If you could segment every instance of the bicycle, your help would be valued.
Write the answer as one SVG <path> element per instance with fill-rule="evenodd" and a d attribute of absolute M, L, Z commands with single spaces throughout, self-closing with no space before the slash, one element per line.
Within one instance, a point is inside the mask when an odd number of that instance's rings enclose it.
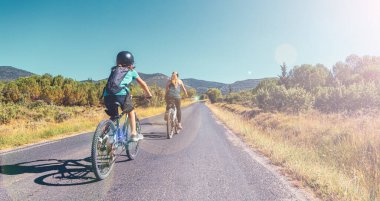
<path fill-rule="evenodd" d="M 112 171 L 115 162 L 117 158 L 125 149 L 127 157 L 131 160 L 134 160 L 137 156 L 139 152 L 139 146 L 140 140 L 136 141 L 130 141 L 129 126 L 129 118 L 127 112 L 123 111 L 122 113 L 116 116 L 114 120 L 108 119 L 101 121 L 98 125 L 94 134 L 92 142 L 91 151 L 92 164 L 93 170 L 97 179 L 100 180 L 107 178 Z M 141 125 L 136 113 L 135 111 L 136 125 L 136 130 L 138 135 L 141 134 Z M 120 126 L 120 119 L 126 114 L 124 123 Z M 141 96 L 132 97 L 138 99 L 146 99 L 145 97 Z"/>
<path fill-rule="evenodd" d="M 172 100 L 168 103 L 169 105 L 169 109 L 167 113 L 168 113 L 166 124 L 167 130 L 167 139 L 171 139 L 172 138 L 174 134 L 179 134 L 180 129 L 179 129 L 178 125 L 179 127 L 177 116 L 177 109 L 173 101 Z"/>

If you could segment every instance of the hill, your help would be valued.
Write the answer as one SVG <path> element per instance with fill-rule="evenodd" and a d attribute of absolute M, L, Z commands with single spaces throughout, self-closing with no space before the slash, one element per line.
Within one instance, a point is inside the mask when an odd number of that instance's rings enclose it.
<path fill-rule="evenodd" d="M 262 79 L 249 79 L 235 82 L 231 84 L 202 80 L 191 78 L 183 79 L 184 84 L 188 87 L 195 88 L 198 93 L 204 93 L 210 88 L 217 88 L 221 90 L 223 94 L 227 93 L 231 90 L 234 92 L 255 88 Z M 0 66 L 0 81 L 8 81 L 16 79 L 20 77 L 25 77 L 29 76 L 34 75 L 33 73 L 13 67 L 9 66 Z M 160 87 L 165 88 L 166 84 L 169 78 L 168 76 L 161 73 L 146 74 L 146 73 L 139 72 L 140 77 L 149 85 L 153 85 L 155 84 Z M 87 82 L 90 80 L 85 80 L 82 82 Z M 91 80 L 91 82 L 97 82 L 92 80 Z"/>
<path fill-rule="evenodd" d="M 160 73 L 148 74 L 143 73 L 139 72 L 139 76 L 150 86 L 155 84 L 160 87 L 163 88 L 165 88 L 166 84 L 169 79 L 169 77 L 165 75 Z"/>
<path fill-rule="evenodd" d="M 249 79 L 241 81 L 233 82 L 235 83 L 229 84 L 223 83 L 210 81 L 200 80 L 192 78 L 188 78 L 186 79 L 182 79 L 184 83 L 187 87 L 195 88 L 196 89 L 198 93 L 204 93 L 210 88 L 217 88 L 221 90 L 223 94 L 224 94 L 228 93 L 230 89 L 234 92 L 250 89 L 254 88 L 264 79 Z M 139 73 L 142 79 L 146 81 L 148 85 L 152 85 L 155 84 L 159 86 L 160 87 L 164 88 L 169 77 L 165 75 L 160 73 L 150 74 Z"/>
<path fill-rule="evenodd" d="M 33 73 L 23 70 L 10 66 L 0 66 L 0 81 L 8 81 L 16 79 L 20 77 L 26 77 L 34 75 Z"/>
<path fill-rule="evenodd" d="M 227 93 L 231 90 L 232 92 L 236 92 L 244 90 L 253 89 L 251 88 L 256 88 L 259 83 L 263 80 L 268 79 L 266 78 L 262 79 L 250 79 L 239 81 L 237 81 L 231 84 L 228 84 L 224 86 L 221 88 L 219 89 L 223 92 L 221 93 Z"/>

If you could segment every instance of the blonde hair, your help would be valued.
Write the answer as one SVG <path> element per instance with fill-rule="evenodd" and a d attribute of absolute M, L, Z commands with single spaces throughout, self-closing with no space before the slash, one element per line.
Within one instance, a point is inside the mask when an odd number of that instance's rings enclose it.
<path fill-rule="evenodd" d="M 176 88 L 178 85 L 179 81 L 178 77 L 178 73 L 177 72 L 173 72 L 171 78 L 171 82 Z"/>

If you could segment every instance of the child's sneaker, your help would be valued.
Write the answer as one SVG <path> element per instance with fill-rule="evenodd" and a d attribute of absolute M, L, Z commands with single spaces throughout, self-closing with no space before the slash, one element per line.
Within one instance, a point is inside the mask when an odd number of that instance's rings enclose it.
<path fill-rule="evenodd" d="M 143 138 L 145 137 L 141 134 L 137 134 L 135 135 L 131 135 L 130 140 L 129 141 L 133 142 L 137 142 L 137 141 L 145 139 Z"/>

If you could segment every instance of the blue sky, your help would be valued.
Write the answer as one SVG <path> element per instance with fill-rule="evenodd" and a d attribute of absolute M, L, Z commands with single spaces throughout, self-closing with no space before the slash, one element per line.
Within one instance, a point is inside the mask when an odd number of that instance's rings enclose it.
<path fill-rule="evenodd" d="M 118 52 L 122 50 L 129 50 L 135 55 L 137 70 L 146 73 L 154 73 L 159 72 L 168 75 L 173 71 L 178 71 L 182 78 L 192 78 L 229 83 L 239 80 L 254 78 L 272 77 L 280 74 L 279 63 L 286 61 L 289 67 L 306 63 L 311 64 L 323 63 L 330 68 L 338 61 L 343 60 L 351 54 L 380 56 L 380 0 L 321 0 L 317 1 L 305 0 L 272 1 L 238 0 L 75 0 L 0 0 L 0 65 L 12 65 L 39 74 L 49 73 L 53 75 L 61 75 L 79 80 L 90 78 L 95 80 L 106 78 Z"/>

